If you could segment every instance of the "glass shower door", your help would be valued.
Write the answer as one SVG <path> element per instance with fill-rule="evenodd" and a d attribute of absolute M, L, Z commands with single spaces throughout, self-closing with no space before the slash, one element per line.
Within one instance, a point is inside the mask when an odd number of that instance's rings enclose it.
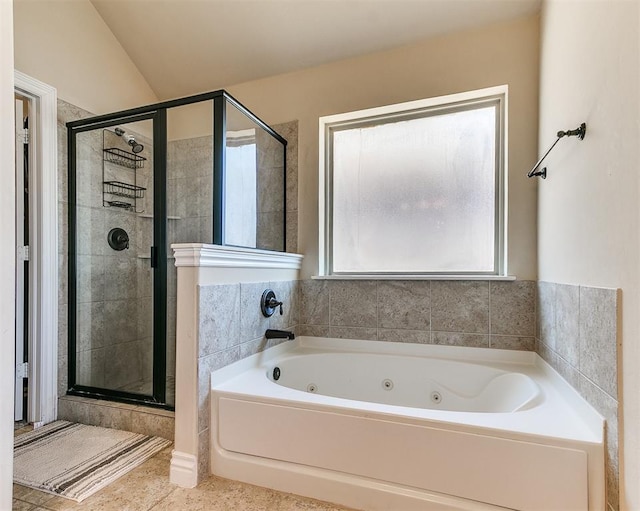
<path fill-rule="evenodd" d="M 154 131 L 163 120 L 158 112 L 120 120 L 115 119 L 71 130 L 69 134 L 70 154 L 76 154 L 69 163 L 69 329 L 69 383 L 70 393 L 97 397 L 165 404 L 166 264 L 158 264 L 166 259 L 166 211 L 163 181 L 164 165 L 154 165 L 154 159 L 163 157 L 164 136 L 156 137 Z"/>

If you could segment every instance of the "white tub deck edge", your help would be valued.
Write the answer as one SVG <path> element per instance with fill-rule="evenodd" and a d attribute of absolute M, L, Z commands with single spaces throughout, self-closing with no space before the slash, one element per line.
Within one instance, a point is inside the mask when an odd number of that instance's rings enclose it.
<path fill-rule="evenodd" d="M 562 483 L 553 490 L 562 493 L 566 484 L 575 487 L 574 496 L 564 501 L 564 509 L 604 510 L 603 420 L 567 383 L 534 353 L 502 350 L 325 339 L 303 337 L 292 343 L 285 343 L 221 369 L 212 374 L 211 425 L 211 465 L 213 474 L 338 503 L 359 509 L 384 510 L 481 510 L 502 508 L 476 501 L 495 502 L 494 496 L 501 486 L 508 495 L 500 496 L 501 504 L 524 509 L 540 509 L 540 502 L 536 503 L 538 488 L 527 489 L 524 481 L 490 488 L 501 471 L 509 478 L 508 466 L 521 462 L 533 465 L 530 477 L 549 471 L 549 464 L 570 470 L 562 472 Z M 329 415 L 343 428 L 360 427 L 366 420 L 367 428 L 393 439 L 399 436 L 388 432 L 389 415 L 373 410 L 366 403 L 360 408 L 347 409 L 334 403 L 336 398 L 329 398 L 327 403 L 291 402 L 284 408 L 282 398 L 270 397 L 268 392 L 255 396 L 234 384 L 235 377 L 293 351 L 314 353 L 319 351 L 372 352 L 422 356 L 504 365 L 512 364 L 542 372 L 587 427 L 572 438 L 536 438 L 524 431 L 498 431 L 477 423 L 453 423 L 426 417 L 392 417 L 402 435 L 423 446 L 431 438 L 436 443 L 420 454 L 439 460 L 440 465 L 465 453 L 455 454 L 455 448 L 470 439 L 474 441 L 467 450 L 478 451 L 463 462 L 482 476 L 469 483 L 477 488 L 462 488 L 455 480 L 464 475 L 455 467 L 445 469 L 427 464 L 406 467 L 406 478 L 411 481 L 412 471 L 419 470 L 428 480 L 437 482 L 435 488 L 419 488 L 413 483 L 385 482 L 385 476 L 366 466 L 355 467 L 351 470 L 328 470 L 334 461 L 323 458 L 322 450 L 310 447 L 309 439 L 328 425 L 322 420 Z M 399 466 L 404 462 L 396 454 L 403 445 L 385 439 L 382 456 L 388 464 Z M 347 453 L 353 444 L 355 450 L 335 466 L 340 467 L 366 450 L 358 451 L 358 435 L 350 439 L 347 433 L 347 440 L 341 443 L 341 434 L 335 447 Z M 217 422 L 219 413 L 233 418 L 233 430 Z M 482 458 L 482 452 L 491 454 L 486 471 L 484 462 L 471 466 Z M 286 461 L 274 459 L 293 446 L 295 452 L 285 456 Z M 301 428 L 310 436 L 293 443 Z M 318 459 L 317 467 L 307 466 L 310 459 Z M 546 484 L 554 485 L 554 476 L 549 476 Z M 582 500 L 573 498 L 581 493 L 586 497 Z M 261 415 L 256 423 L 256 411 Z M 321 429 L 313 433 L 319 423 Z"/>

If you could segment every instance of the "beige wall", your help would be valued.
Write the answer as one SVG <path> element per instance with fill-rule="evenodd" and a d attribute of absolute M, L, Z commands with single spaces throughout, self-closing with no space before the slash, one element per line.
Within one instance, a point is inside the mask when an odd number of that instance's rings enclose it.
<path fill-rule="evenodd" d="M 92 5 L 88 0 L 53 1 L 33 0 L 14 0 L 15 68 L 57 88 L 59 98 L 93 113 L 99 114 L 157 102 L 157 97 Z"/>
<path fill-rule="evenodd" d="M 13 456 L 13 435 L 12 430 L 14 399 L 15 303 L 14 285 L 15 265 L 14 251 L 10 249 L 0 253 L 0 279 L 2 283 L 0 295 L 0 347 L 2 354 L 0 365 L 0 434 L 0 509 L 10 509 L 12 500 Z M 2 172 L 3 185 L 0 194 L 0 216 L 3 220 L 0 227 L 0 237 L 7 248 L 15 246 L 14 228 L 15 224 L 14 133 L 14 88 L 13 51 L 12 2 L 5 0 L 0 0 L 0 112 L 4 112 L 0 117 L 0 168 Z"/>
<path fill-rule="evenodd" d="M 347 60 L 229 87 L 231 93 L 269 124 L 299 119 L 299 187 L 299 250 L 305 255 L 303 278 L 317 273 L 318 227 L 318 120 L 320 116 L 504 84 L 509 84 L 509 273 L 523 279 L 536 279 L 536 184 L 524 176 L 536 158 L 539 26 L 538 18 L 534 17 L 433 39 L 395 50 Z"/>
<path fill-rule="evenodd" d="M 540 151 L 544 150 L 554 140 L 556 130 L 573 128 L 585 120 L 588 127 L 585 140 L 581 142 L 574 139 L 561 141 L 548 160 L 549 178 L 539 186 L 539 279 L 547 281 L 594 286 L 617 287 L 622 289 L 622 305 L 621 396 L 622 410 L 621 509 L 640 509 L 640 411 L 638 393 L 640 386 L 640 353 L 638 320 L 639 294 L 639 191 L 638 168 L 640 161 L 638 150 L 640 107 L 638 74 L 640 70 L 639 35 L 640 12 L 637 1 L 587 2 L 548 0 L 543 11 L 542 28 L 540 107 Z"/>

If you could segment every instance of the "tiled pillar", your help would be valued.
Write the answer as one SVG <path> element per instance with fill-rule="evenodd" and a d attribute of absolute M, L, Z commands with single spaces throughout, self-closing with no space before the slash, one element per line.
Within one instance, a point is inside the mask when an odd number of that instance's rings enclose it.
<path fill-rule="evenodd" d="M 173 248 L 178 272 L 177 292 L 175 441 L 170 470 L 170 481 L 184 487 L 193 487 L 209 475 L 209 411 L 208 400 L 211 371 L 254 353 L 265 346 L 261 344 L 264 330 L 270 325 L 277 329 L 286 318 L 269 320 L 259 317 L 259 302 L 264 286 L 271 285 L 283 294 L 287 292 L 297 304 L 297 285 L 290 283 L 297 280 L 302 255 L 199 244 L 174 244 Z M 296 321 L 297 312 L 287 316 L 286 321 Z"/>

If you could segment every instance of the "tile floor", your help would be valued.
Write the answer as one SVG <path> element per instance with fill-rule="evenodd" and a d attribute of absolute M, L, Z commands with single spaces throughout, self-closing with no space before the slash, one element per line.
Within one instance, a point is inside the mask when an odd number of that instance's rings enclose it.
<path fill-rule="evenodd" d="M 349 511 L 344 507 L 212 476 L 196 488 L 188 489 L 180 488 L 169 483 L 169 466 L 172 446 L 170 446 L 110 485 L 80 503 L 23 486 L 14 484 L 13 489 L 13 511 L 195 511 Z M 18 434 L 32 429 L 28 427 L 14 431 Z"/>

